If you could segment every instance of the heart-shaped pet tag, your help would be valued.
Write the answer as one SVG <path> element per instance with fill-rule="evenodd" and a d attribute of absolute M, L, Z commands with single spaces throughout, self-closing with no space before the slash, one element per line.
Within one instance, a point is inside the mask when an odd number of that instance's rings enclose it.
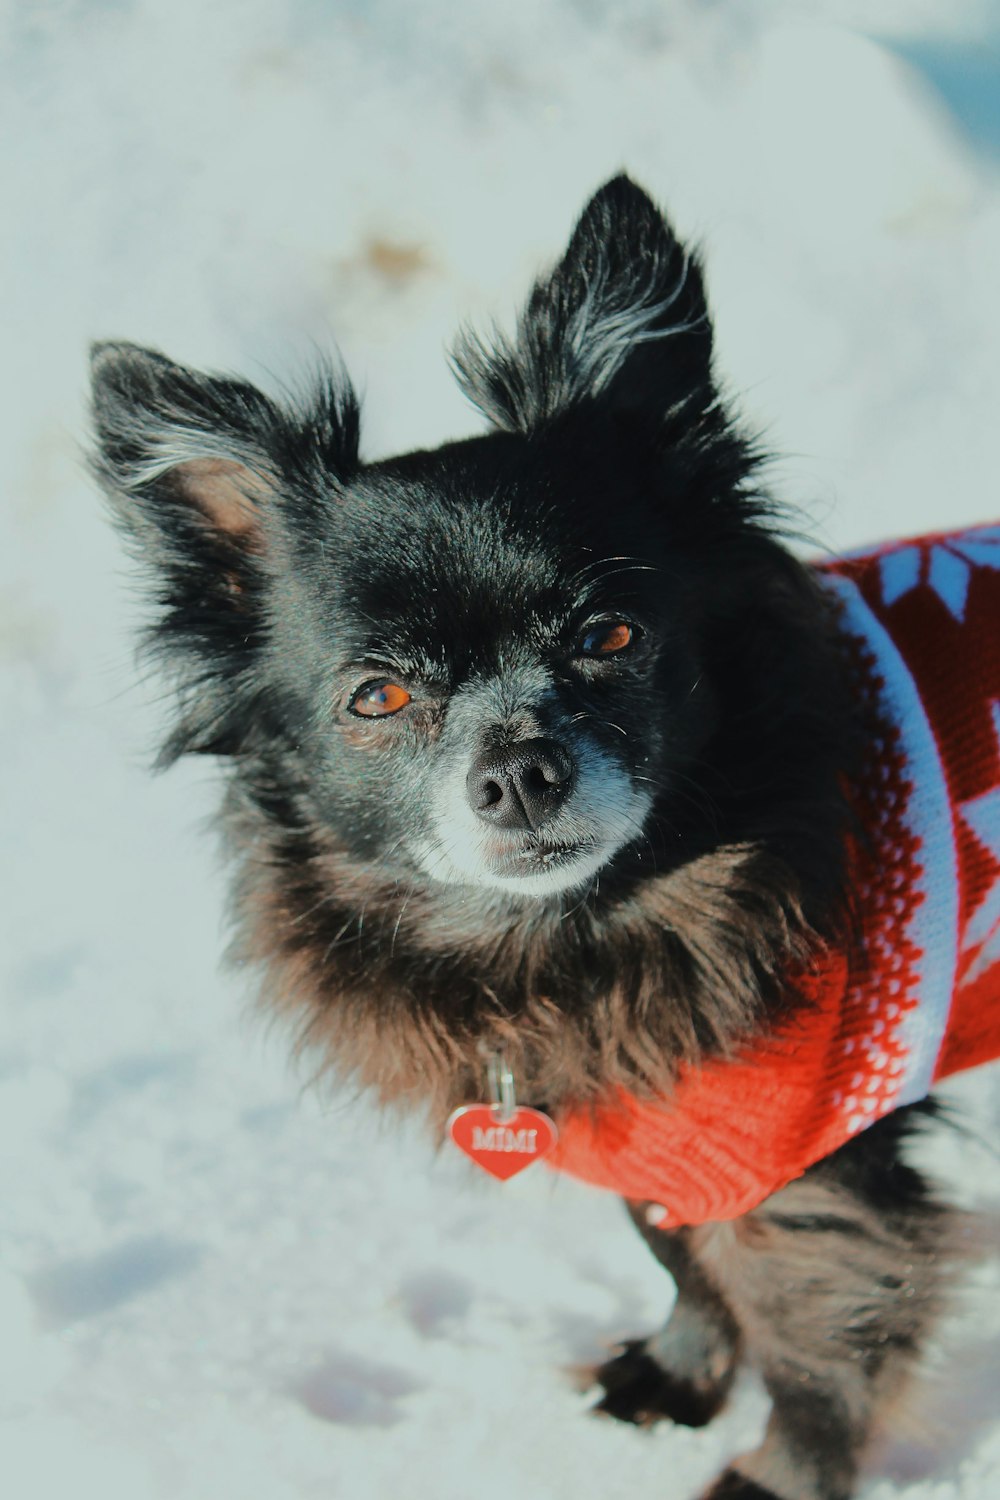
<path fill-rule="evenodd" d="M 517 1107 L 505 1119 L 499 1106 L 484 1104 L 471 1104 L 456 1109 L 448 1120 L 448 1129 L 454 1143 L 476 1164 L 498 1179 L 507 1180 L 544 1156 L 556 1142 L 558 1133 L 554 1122 L 544 1112 L 528 1107 Z"/>

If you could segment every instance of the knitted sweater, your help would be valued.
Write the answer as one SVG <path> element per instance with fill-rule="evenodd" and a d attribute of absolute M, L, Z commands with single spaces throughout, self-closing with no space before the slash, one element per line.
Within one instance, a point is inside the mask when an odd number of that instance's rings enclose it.
<path fill-rule="evenodd" d="M 1000 527 L 915 538 L 818 566 L 819 578 L 838 600 L 861 692 L 883 727 L 870 744 L 868 759 L 848 793 L 862 833 L 848 844 L 848 874 L 859 930 L 848 951 L 825 950 L 793 982 L 805 1002 L 772 1031 L 747 1045 L 737 1058 L 685 1068 L 668 1097 L 650 1102 L 624 1095 L 593 1112 L 582 1110 L 564 1115 L 549 1164 L 634 1200 L 656 1203 L 665 1226 L 739 1217 L 889 1111 L 923 1098 L 936 1080 L 1000 1054 Z"/>

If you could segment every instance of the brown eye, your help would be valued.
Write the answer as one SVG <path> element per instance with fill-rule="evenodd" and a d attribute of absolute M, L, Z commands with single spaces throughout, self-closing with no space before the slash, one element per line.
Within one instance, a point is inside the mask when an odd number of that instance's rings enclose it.
<path fill-rule="evenodd" d="M 636 629 L 625 621 L 606 621 L 594 626 L 582 637 L 580 648 L 582 655 L 594 657 L 613 655 L 624 650 L 632 644 L 636 637 Z"/>
<path fill-rule="evenodd" d="M 350 711 L 357 715 L 365 717 L 382 717 L 397 713 L 411 701 L 411 695 L 399 684 L 389 681 L 377 681 L 364 684 L 353 696 L 348 706 Z"/>

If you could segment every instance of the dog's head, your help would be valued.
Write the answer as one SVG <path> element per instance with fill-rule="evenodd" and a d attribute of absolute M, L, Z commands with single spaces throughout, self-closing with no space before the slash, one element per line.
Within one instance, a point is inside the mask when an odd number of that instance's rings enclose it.
<path fill-rule="evenodd" d="M 183 713 L 166 755 L 198 750 L 276 764 L 307 787 L 314 814 L 354 860 L 406 878 L 531 901 L 580 888 L 600 873 L 651 863 L 686 821 L 688 768 L 720 728 L 718 622 L 749 606 L 735 580 L 760 573 L 758 506 L 746 484 L 755 459 L 721 411 L 711 374 L 712 337 L 700 270 L 645 194 L 623 177 L 608 183 L 587 206 L 559 266 L 535 286 L 512 339 L 460 339 L 453 358 L 460 383 L 493 424 L 487 435 L 381 463 L 358 460 L 358 404 L 343 377 L 323 379 L 305 403 L 280 405 L 243 382 L 192 373 L 155 354 L 125 344 L 98 346 L 93 363 L 99 470 L 124 525 L 155 569 L 161 611 L 154 638 L 179 674 Z"/>

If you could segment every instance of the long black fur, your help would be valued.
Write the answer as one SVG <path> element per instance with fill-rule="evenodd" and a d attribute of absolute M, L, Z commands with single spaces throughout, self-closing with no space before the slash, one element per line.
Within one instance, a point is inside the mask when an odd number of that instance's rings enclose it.
<path fill-rule="evenodd" d="M 850 933 L 841 854 L 847 821 L 841 788 L 865 742 L 847 690 L 836 622 L 809 573 L 780 542 L 780 516 L 759 483 L 760 451 L 725 408 L 712 373 L 712 328 L 700 268 L 641 189 L 619 176 L 588 204 L 561 263 L 535 286 L 513 338 L 460 336 L 453 359 L 462 386 L 494 426 L 483 436 L 373 464 L 358 458 L 358 403 L 343 373 L 326 374 L 302 403 L 275 402 L 241 381 L 197 374 L 129 344 L 99 345 L 94 354 L 95 469 L 122 528 L 151 571 L 156 611 L 148 642 L 177 681 L 180 710 L 163 758 L 212 753 L 228 765 L 224 819 L 237 869 L 238 951 L 263 964 L 267 997 L 296 1015 L 303 1044 L 389 1101 L 428 1106 L 437 1122 L 479 1086 L 485 1052 L 505 1049 L 524 1097 L 557 1111 L 623 1087 L 648 1095 L 668 1087 L 680 1064 L 724 1053 L 799 1000 L 786 977 L 817 941 Z M 635 1219 L 681 1289 L 669 1329 L 605 1366 L 603 1410 L 630 1420 L 706 1421 L 724 1401 L 739 1359 L 760 1366 L 776 1403 L 765 1446 L 722 1477 L 714 1495 L 757 1500 L 847 1497 L 876 1415 L 894 1398 L 936 1312 L 948 1218 L 901 1156 L 903 1118 L 877 1126 L 735 1225 L 661 1234 Z M 611 789 L 628 785 L 647 809 L 601 868 L 578 885 L 527 892 L 431 873 L 454 863 L 435 803 L 447 766 L 558 741 Z M 356 713 L 358 691 L 381 680 L 403 684 L 411 699 L 402 712 L 371 721 Z M 592 621 L 622 619 L 634 630 L 630 649 L 605 661 L 580 646 Z M 523 840 L 539 872 L 550 857 L 533 825 Z"/>

